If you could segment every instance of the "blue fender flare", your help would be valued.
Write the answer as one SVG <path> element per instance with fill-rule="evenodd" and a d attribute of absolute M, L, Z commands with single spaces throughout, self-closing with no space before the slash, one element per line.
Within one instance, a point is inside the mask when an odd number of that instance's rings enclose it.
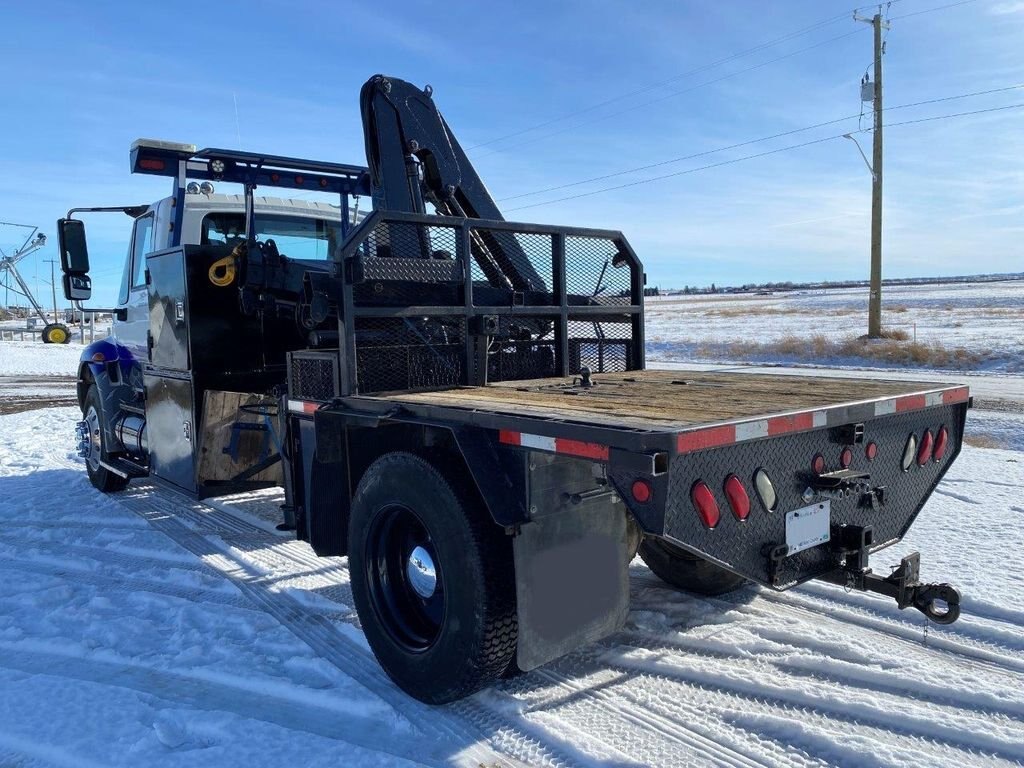
<path fill-rule="evenodd" d="M 134 396 L 132 381 L 134 372 L 141 385 L 141 367 L 128 350 L 110 338 L 95 341 L 83 350 L 78 367 L 77 386 L 77 396 L 80 407 L 84 408 L 84 402 L 89 388 L 93 383 L 97 387 L 103 412 L 101 419 L 107 445 L 118 445 L 111 428 L 123 402 L 130 402 Z"/>

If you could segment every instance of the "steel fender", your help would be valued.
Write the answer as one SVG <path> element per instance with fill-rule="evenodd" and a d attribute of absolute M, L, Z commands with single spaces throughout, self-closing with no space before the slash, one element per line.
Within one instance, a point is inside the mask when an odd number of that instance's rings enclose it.
<path fill-rule="evenodd" d="M 511 450 L 498 442 L 492 431 L 469 427 L 451 429 L 456 445 L 479 493 L 497 525 L 508 527 L 519 525 L 527 521 L 529 517 L 526 501 L 525 472 L 522 464 L 527 460 L 525 452 Z"/>

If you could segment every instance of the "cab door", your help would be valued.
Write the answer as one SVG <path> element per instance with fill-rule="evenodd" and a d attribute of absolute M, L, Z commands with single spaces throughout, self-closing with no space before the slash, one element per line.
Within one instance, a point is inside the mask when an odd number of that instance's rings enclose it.
<path fill-rule="evenodd" d="M 135 220 L 126 272 L 121 299 L 126 309 L 126 319 L 116 322 L 115 333 L 118 340 L 132 355 L 136 361 L 142 362 L 148 359 L 147 333 L 149 328 L 149 307 L 145 273 L 146 267 L 146 254 L 154 250 L 154 231 L 155 211 L 151 209 Z"/>

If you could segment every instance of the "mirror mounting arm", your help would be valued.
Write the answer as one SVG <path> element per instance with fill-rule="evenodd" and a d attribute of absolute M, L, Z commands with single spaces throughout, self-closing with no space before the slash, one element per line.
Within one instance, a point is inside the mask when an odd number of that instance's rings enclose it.
<path fill-rule="evenodd" d="M 122 321 L 127 319 L 127 307 L 106 308 L 94 307 L 84 307 L 81 301 L 74 300 L 72 304 L 76 310 L 85 313 L 96 313 L 103 314 L 110 313 L 117 319 Z"/>

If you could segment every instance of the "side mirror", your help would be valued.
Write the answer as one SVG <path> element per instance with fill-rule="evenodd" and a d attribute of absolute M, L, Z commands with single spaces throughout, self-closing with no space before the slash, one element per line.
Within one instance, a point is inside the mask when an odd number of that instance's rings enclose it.
<path fill-rule="evenodd" d="M 81 220 L 71 219 L 59 219 L 57 223 L 58 239 L 62 271 L 64 272 L 63 284 L 65 297 L 70 300 L 77 301 L 88 300 L 91 296 L 91 281 L 87 274 L 89 270 L 89 261 L 84 224 Z"/>

